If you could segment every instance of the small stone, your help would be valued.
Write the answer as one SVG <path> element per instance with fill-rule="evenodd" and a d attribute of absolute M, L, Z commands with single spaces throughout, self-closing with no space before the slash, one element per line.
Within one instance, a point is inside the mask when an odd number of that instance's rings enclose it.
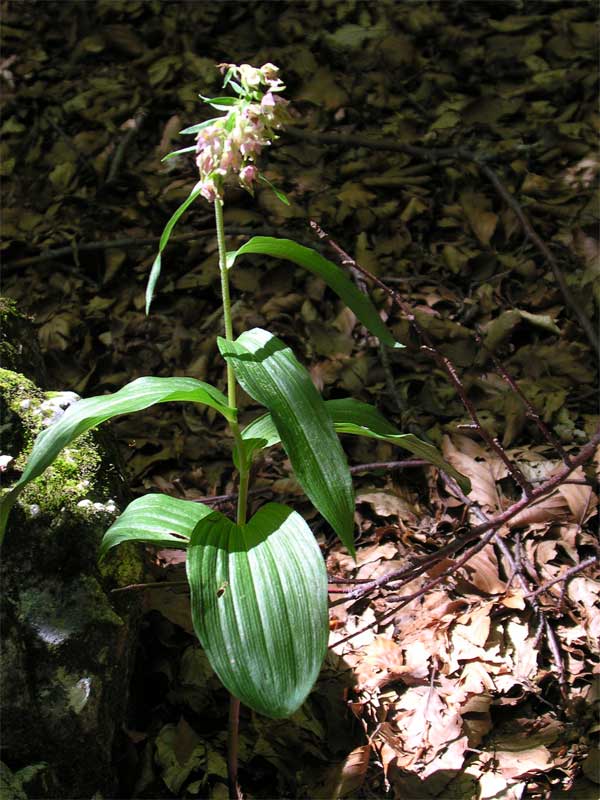
<path fill-rule="evenodd" d="M 83 499 L 77 503 L 77 507 L 82 508 L 91 508 L 92 506 L 92 501 L 88 499 Z"/>
<path fill-rule="evenodd" d="M 12 456 L 6 455 L 0 455 L 0 472 L 5 472 L 8 466 L 14 459 Z"/>
<path fill-rule="evenodd" d="M 39 505 L 37 504 L 31 504 L 29 507 L 29 513 L 32 517 L 36 517 L 37 516 L 41 513 L 41 509 Z"/>
<path fill-rule="evenodd" d="M 30 408 L 31 406 L 31 399 L 24 399 L 19 404 L 21 409 L 26 410 Z"/>

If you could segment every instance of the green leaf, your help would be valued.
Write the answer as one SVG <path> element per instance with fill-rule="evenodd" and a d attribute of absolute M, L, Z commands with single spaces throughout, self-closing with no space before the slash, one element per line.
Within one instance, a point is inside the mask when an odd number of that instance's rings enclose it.
<path fill-rule="evenodd" d="M 216 118 L 212 118 L 197 124 L 195 124 L 184 129 L 179 132 L 179 135 L 187 135 L 196 134 L 206 127 L 211 125 L 222 118 L 218 117 Z"/>
<path fill-rule="evenodd" d="M 326 652 L 328 634 L 327 577 L 322 555 L 309 527 L 299 514 L 280 504 L 270 503 L 260 509 L 246 525 L 238 526 L 216 510 L 201 520 L 193 532 L 187 553 L 187 572 L 191 593 L 192 618 L 195 630 L 213 668 L 226 688 L 247 706 L 269 717 L 282 718 L 292 715 L 304 701 L 315 683 Z"/>
<path fill-rule="evenodd" d="M 290 206 L 290 202 L 286 195 L 262 174 L 259 174 L 258 178 L 262 182 L 266 184 L 273 192 L 280 201 L 286 206 Z"/>
<path fill-rule="evenodd" d="M 237 258 L 244 254 L 256 254 L 267 255 L 290 261 L 308 270 L 325 281 L 356 315 L 363 325 L 383 343 L 393 348 L 403 348 L 402 344 L 398 343 L 384 324 L 371 300 L 358 289 L 339 266 L 326 259 L 314 250 L 298 244 L 292 240 L 261 236 L 255 236 L 236 251 L 228 252 L 227 257 L 227 267 L 232 268 Z"/>
<path fill-rule="evenodd" d="M 185 153 L 191 152 L 196 150 L 196 145 L 188 147 L 173 151 L 166 155 L 160 161 L 163 162 Z"/>
<path fill-rule="evenodd" d="M 214 408 L 230 420 L 235 418 L 236 412 L 229 408 L 226 397 L 215 387 L 192 378 L 178 377 L 167 378 L 153 377 L 143 377 L 135 380 L 115 393 L 80 400 L 69 407 L 56 423 L 52 424 L 38 435 L 24 470 L 19 480 L 1 501 L 0 524 L 0 542 L 3 536 L 8 512 L 25 486 L 44 471 L 54 460 L 60 451 L 80 435 L 107 420 L 119 415 L 139 411 L 158 403 L 176 401 L 203 403 Z"/>
<path fill-rule="evenodd" d="M 233 343 L 219 337 L 218 343 L 221 353 L 232 366 L 239 382 L 245 391 L 269 410 L 298 480 L 307 496 L 331 525 L 350 552 L 354 554 L 353 534 L 354 494 L 346 458 L 322 398 L 314 386 L 306 369 L 298 362 L 290 348 L 267 331 L 256 328 L 245 332 Z"/>
<path fill-rule="evenodd" d="M 206 103 L 210 105 L 214 108 L 220 110 L 228 110 L 232 106 L 237 105 L 239 102 L 238 98 L 235 98 L 227 96 L 211 98 L 204 97 L 203 95 L 199 94 L 199 97 Z"/>
<path fill-rule="evenodd" d="M 467 493 L 471 491 L 470 481 L 444 460 L 438 450 L 432 445 L 421 440 L 413 434 L 403 434 L 382 416 L 376 408 L 368 404 L 350 398 L 325 401 L 325 406 L 333 421 L 337 434 L 348 434 L 365 436 L 387 441 L 400 447 L 427 461 L 455 478 L 463 490 Z M 280 438 L 273 420 L 270 414 L 265 414 L 249 423 L 241 433 L 249 456 L 256 450 L 266 448 L 279 443 Z"/>
<path fill-rule="evenodd" d="M 99 558 L 102 559 L 110 549 L 124 542 L 133 541 L 141 542 L 164 548 L 186 549 L 193 531 L 199 521 L 212 513 L 212 509 L 200 503 L 175 498 L 161 494 L 150 494 L 132 501 L 104 535 L 101 545 Z"/>
<path fill-rule="evenodd" d="M 191 204 L 201 193 L 201 188 L 194 188 L 186 200 L 178 208 L 167 223 L 161 236 L 159 244 L 159 252 L 153 264 L 146 289 L 146 314 L 148 314 L 153 297 L 155 288 L 161 269 L 161 254 L 167 244 L 173 229 L 178 220 Z"/>
<path fill-rule="evenodd" d="M 374 406 L 349 398 L 326 401 L 327 409 L 335 423 L 335 428 L 338 433 L 365 436 L 387 441 L 403 448 L 418 457 L 426 460 L 443 471 L 455 478 L 463 490 L 467 493 L 471 490 L 470 481 L 444 460 L 438 450 L 432 445 L 421 440 L 413 434 L 403 434 L 382 415 Z"/>

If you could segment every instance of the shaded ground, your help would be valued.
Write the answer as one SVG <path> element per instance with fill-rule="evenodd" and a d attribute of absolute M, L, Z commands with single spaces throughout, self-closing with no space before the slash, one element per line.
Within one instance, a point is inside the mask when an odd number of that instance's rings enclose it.
<path fill-rule="evenodd" d="M 287 209 L 269 192 L 231 192 L 224 216 L 229 233 L 263 230 L 319 247 L 307 224 L 315 218 L 353 257 L 403 293 L 436 345 L 458 365 L 472 401 L 486 426 L 519 462 L 531 482 L 543 480 L 560 462 L 490 360 L 495 353 L 569 453 L 588 440 L 598 422 L 596 358 L 580 319 L 593 321 L 598 309 L 597 176 L 597 38 L 595 6 L 589 3 L 174 3 L 97 1 L 92 3 L 5 3 L 0 78 L 3 82 L 3 292 L 34 316 L 52 386 L 87 395 L 111 391 L 139 375 L 188 375 L 225 385 L 214 337 L 219 332 L 216 245 L 209 206 L 197 203 L 176 230 L 188 238 L 168 247 L 153 315 L 143 315 L 145 283 L 162 227 L 195 181 L 186 158 L 160 164 L 184 126 L 209 116 L 196 94 L 219 94 L 218 62 L 277 63 L 287 83 L 300 135 L 284 135 L 270 151 L 265 173 L 293 202 Z M 588 570 L 542 596 L 562 649 L 569 699 L 560 698 L 555 660 L 538 633 L 539 625 L 498 546 L 491 546 L 424 597 L 396 611 L 394 588 L 332 609 L 333 642 L 372 623 L 373 627 L 334 648 L 316 692 L 292 723 L 275 723 L 243 714 L 240 780 L 249 797 L 478 797 L 546 797 L 552 789 L 596 797 L 598 770 L 594 704 L 598 702 L 598 581 Z M 518 498 L 520 489 L 496 458 L 464 426 L 469 417 L 446 378 L 418 348 L 406 321 L 378 289 L 372 294 L 407 350 L 385 356 L 323 284 L 286 264 L 249 259 L 233 273 L 237 330 L 256 325 L 269 328 L 293 347 L 327 397 L 351 395 L 376 404 L 402 428 L 430 438 L 475 485 L 470 498 L 491 514 Z M 124 797 L 224 796 L 226 700 L 192 637 L 184 593 L 147 591 L 148 610 L 128 725 L 116 750 Z M 332 577 L 370 579 L 439 547 L 467 517 L 463 503 L 449 494 L 431 470 L 368 470 L 357 476 L 358 566 L 340 549 L 297 491 L 280 454 L 272 453 L 261 464 L 254 486 L 271 485 L 274 498 L 297 501 L 318 535 Z M 162 407 L 113 424 L 128 462 L 133 488 L 196 498 L 235 491 L 228 442 L 212 413 Z M 540 584 L 597 552 L 595 496 L 583 484 L 566 484 L 504 532 L 507 542 L 526 558 Z M 519 219 L 476 164 L 455 151 L 440 160 L 355 143 L 356 134 L 393 144 L 456 148 L 484 155 L 555 258 L 573 300 L 568 304 L 550 263 L 524 235 Z M 388 462 L 404 455 L 389 444 L 348 441 L 350 463 Z M 182 570 L 172 553 L 154 556 L 152 571 L 162 578 Z M 301 136 L 326 131 L 341 137 L 334 143 Z M 246 397 L 245 420 L 256 412 Z M 583 764 L 584 777 L 570 789 Z M 485 348 L 473 338 L 479 328 Z"/>

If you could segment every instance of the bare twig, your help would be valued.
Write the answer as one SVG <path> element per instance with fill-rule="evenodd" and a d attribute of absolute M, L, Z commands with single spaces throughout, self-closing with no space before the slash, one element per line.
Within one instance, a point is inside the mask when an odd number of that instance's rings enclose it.
<path fill-rule="evenodd" d="M 433 554 L 414 560 L 412 564 L 389 572 L 374 579 L 369 583 L 357 589 L 352 590 L 346 594 L 345 601 L 362 597 L 375 589 L 409 576 L 411 580 L 418 575 L 423 566 L 428 567 L 446 557 L 453 555 L 472 541 L 481 536 L 487 537 L 486 542 L 491 540 L 499 528 L 535 501 L 548 494 L 564 482 L 567 476 L 575 469 L 583 464 L 591 458 L 600 442 L 600 426 L 590 441 L 571 459 L 571 463 L 562 467 L 555 475 L 533 490 L 530 497 L 524 497 L 510 506 L 504 511 L 471 528 L 465 533 Z M 445 480 L 452 481 L 446 475 Z"/>
<path fill-rule="evenodd" d="M 516 381 L 508 372 L 497 357 L 485 345 L 479 331 L 476 331 L 476 340 L 491 358 L 497 371 L 520 399 L 525 407 L 527 416 L 536 424 L 542 435 L 545 439 L 559 454 L 565 464 L 569 464 L 569 456 L 564 449 L 556 437 L 543 421 L 534 407 L 525 395 L 518 385 Z"/>
<path fill-rule="evenodd" d="M 555 257 L 536 231 L 517 199 L 513 196 L 495 172 L 486 162 L 498 158 L 496 156 L 462 148 L 450 148 L 444 147 L 434 148 L 401 143 L 384 139 L 378 139 L 368 136 L 308 132 L 294 128 L 288 128 L 285 133 L 293 138 L 330 144 L 363 146 L 375 150 L 389 151 L 405 153 L 427 161 L 438 162 L 442 160 L 465 161 L 476 164 L 491 183 L 499 195 L 515 214 L 521 225 L 526 236 L 544 257 L 550 266 L 566 304 L 576 316 L 596 354 L 600 356 L 600 341 L 592 323 L 585 313 L 581 305 L 571 292 Z"/>
<path fill-rule="evenodd" d="M 188 586 L 188 580 L 174 580 L 172 581 L 162 581 L 147 583 L 130 584 L 123 587 L 116 588 L 111 590 L 111 593 L 118 593 L 120 592 L 138 590 L 172 588 L 178 586 Z"/>
<path fill-rule="evenodd" d="M 418 322 L 412 309 L 399 294 L 370 272 L 359 264 L 330 237 L 315 221 L 311 220 L 310 226 L 317 236 L 331 247 L 337 255 L 343 266 L 352 267 L 385 291 L 401 309 L 415 332 L 424 344 L 420 348 L 432 357 L 446 373 L 470 416 L 476 429 L 489 448 L 494 451 L 506 466 L 509 472 L 527 495 L 531 493 L 532 487 L 516 464 L 510 460 L 496 437 L 492 437 L 482 424 L 473 403 L 469 399 L 465 388 L 459 376 L 455 366 L 435 345 L 433 341 Z"/>
<path fill-rule="evenodd" d="M 229 793 L 229 800 L 243 800 L 243 796 L 238 781 L 238 762 L 239 740 L 239 722 L 240 700 L 230 693 L 228 732 L 227 763 Z"/>
<path fill-rule="evenodd" d="M 104 186 L 109 185 L 114 182 L 117 176 L 122 162 L 125 156 L 127 149 L 132 141 L 139 132 L 147 112 L 146 108 L 142 108 L 127 124 L 128 126 L 126 131 L 119 142 L 112 157 L 107 177 Z"/>
<path fill-rule="evenodd" d="M 543 593 L 547 592 L 550 587 L 558 583 L 566 583 L 570 578 L 591 566 L 598 563 L 599 559 L 597 556 L 592 556 L 582 561 L 568 569 L 559 576 L 546 582 L 534 591 L 525 596 L 532 599 L 537 597 Z"/>
<path fill-rule="evenodd" d="M 46 251 L 38 255 L 11 261 L 3 265 L 3 270 L 13 271 L 18 268 L 46 262 L 67 256 L 73 257 L 73 253 L 101 251 L 116 248 L 126 248 L 158 244 L 161 236 L 143 238 L 133 237 L 81 243 L 73 242 L 67 246 Z M 184 242 L 215 235 L 214 227 L 203 229 L 199 229 L 189 233 L 171 236 L 170 242 Z M 229 227 L 228 233 L 235 236 L 250 235 L 272 235 L 276 234 L 275 228 L 247 228 Z"/>
<path fill-rule="evenodd" d="M 378 469 L 388 469 L 386 470 L 411 468 L 425 466 L 429 466 L 430 462 L 424 459 L 415 459 L 381 462 L 375 462 L 356 465 L 349 468 L 350 473 L 369 472 Z M 222 495 L 194 498 L 193 502 L 212 504 L 216 505 L 235 501 L 239 497 L 237 492 Z M 253 489 L 248 492 L 249 495 L 255 495 L 273 492 L 273 489 L 267 486 Z"/>
<path fill-rule="evenodd" d="M 490 181 L 498 193 L 511 209 L 521 224 L 526 236 L 545 258 L 550 266 L 567 306 L 573 311 L 593 348 L 600 357 L 600 341 L 592 323 L 585 313 L 580 302 L 575 298 L 570 289 L 555 257 L 547 245 L 536 232 L 521 205 L 509 191 L 494 171 L 488 165 L 480 164 L 480 170 Z"/>

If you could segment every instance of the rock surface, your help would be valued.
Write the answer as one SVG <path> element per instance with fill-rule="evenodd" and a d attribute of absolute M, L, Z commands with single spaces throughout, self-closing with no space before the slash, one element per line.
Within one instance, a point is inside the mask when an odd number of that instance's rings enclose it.
<path fill-rule="evenodd" d="M 124 482 L 107 436 L 89 432 L 72 444 L 40 478 L 24 490 L 10 516 L 0 567 L 2 594 L 0 606 L 3 645 L 0 664 L 2 716 L 3 782 L 14 773 L 29 798 L 76 798 L 111 797 L 115 784 L 111 768 L 113 741 L 125 712 L 139 617 L 137 602 L 129 593 L 110 595 L 111 587 L 141 580 L 142 561 L 136 549 L 119 548 L 99 567 L 97 561 L 98 546 L 103 534 L 124 504 Z M 76 398 L 70 393 L 44 393 L 22 374 L 0 369 L 0 402 L 3 410 L 1 467 L 7 486 L 17 478 L 36 433 Z"/>

